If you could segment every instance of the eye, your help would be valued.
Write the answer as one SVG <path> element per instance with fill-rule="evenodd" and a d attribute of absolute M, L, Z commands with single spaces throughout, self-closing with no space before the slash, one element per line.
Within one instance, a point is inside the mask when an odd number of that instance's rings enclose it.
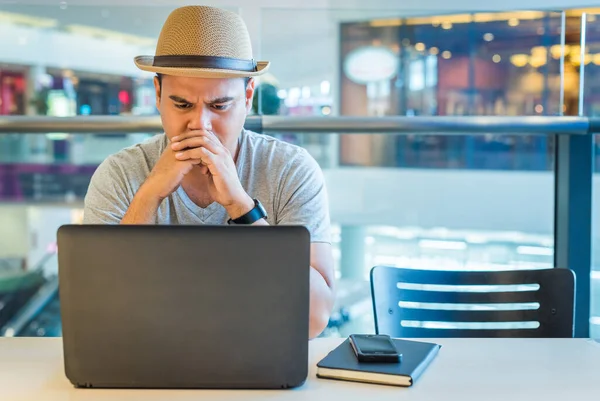
<path fill-rule="evenodd" d="M 216 110 L 221 111 L 227 110 L 230 107 L 231 103 L 226 103 L 228 104 L 215 104 L 211 106 Z"/>
<path fill-rule="evenodd" d="M 192 107 L 192 104 L 188 103 L 178 103 L 180 104 L 175 104 L 175 107 L 179 109 L 188 109 Z"/>

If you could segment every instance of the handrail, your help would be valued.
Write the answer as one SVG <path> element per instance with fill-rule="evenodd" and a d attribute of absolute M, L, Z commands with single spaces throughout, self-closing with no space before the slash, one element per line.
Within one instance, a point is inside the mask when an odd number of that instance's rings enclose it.
<path fill-rule="evenodd" d="M 485 134 L 489 133 L 509 135 L 552 135 L 556 134 L 583 135 L 600 132 L 600 118 L 540 116 L 507 117 L 495 116 L 424 116 L 414 117 L 398 116 L 376 117 L 298 117 L 276 116 L 250 116 L 246 121 L 245 128 L 262 133 L 290 132 L 301 133 L 337 133 L 428 134 Z M 84 116 L 68 117 L 28 116 L 1 116 L 0 121 L 0 133 L 51 133 L 55 132 L 80 134 L 99 133 L 107 135 L 121 135 L 127 133 L 159 133 L 163 132 L 160 116 Z"/>
<path fill-rule="evenodd" d="M 0 119 L 0 133 L 79 133 L 83 134 L 90 133 L 97 133 L 121 135 L 125 133 L 158 133 L 163 132 L 160 116 L 138 116 L 134 117 L 124 116 L 87 116 L 65 117 L 35 116 L 2 116 Z"/>
<path fill-rule="evenodd" d="M 589 119 L 584 117 L 532 117 L 526 116 L 518 117 L 480 116 L 431 116 L 409 117 L 403 116 L 381 117 L 287 117 L 262 116 L 262 131 L 277 132 L 324 132 L 357 133 L 374 132 L 395 134 L 399 133 L 452 134 L 494 133 L 515 135 L 530 134 L 541 134 L 545 135 L 556 134 L 579 134 L 584 135 L 590 133 L 591 124 Z"/>

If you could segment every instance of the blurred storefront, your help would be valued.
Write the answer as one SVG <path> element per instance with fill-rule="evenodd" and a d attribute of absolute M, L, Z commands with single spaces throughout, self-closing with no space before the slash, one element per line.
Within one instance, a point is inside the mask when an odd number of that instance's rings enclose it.
<path fill-rule="evenodd" d="M 474 115 L 508 116 L 576 114 L 578 102 L 579 68 L 582 62 L 590 66 L 587 79 L 600 70 L 600 55 L 593 53 L 596 46 L 600 47 L 600 31 L 588 36 L 585 60 L 580 60 L 581 10 L 568 11 L 565 27 L 560 13 L 540 12 L 485 13 L 406 18 L 397 18 L 343 23 L 340 29 L 341 75 L 340 109 L 342 115 L 363 116 L 396 115 L 412 116 L 435 115 L 457 116 Z M 343 135 L 340 142 L 340 162 L 345 165 L 432 168 L 462 168 L 546 170 L 551 168 L 552 142 L 543 137 L 477 136 L 434 136 L 424 137 Z M 592 94 L 586 104 L 590 113 L 600 110 Z M 564 62 L 563 101 L 561 106 L 561 58 Z M 564 34 L 566 47 L 560 46 Z M 492 157 L 477 157 L 479 153 Z"/>
<path fill-rule="evenodd" d="M 0 115 L 24 115 L 26 110 L 26 68 L 22 66 L 13 66 L 6 64 L 0 64 Z"/>
<path fill-rule="evenodd" d="M 54 69 L 50 68 L 48 72 L 52 77 L 52 91 L 62 91 L 65 98 L 75 100 L 74 109 L 69 112 L 78 115 L 112 115 L 131 114 L 134 104 L 135 88 L 134 79 L 130 77 L 79 71 Z"/>

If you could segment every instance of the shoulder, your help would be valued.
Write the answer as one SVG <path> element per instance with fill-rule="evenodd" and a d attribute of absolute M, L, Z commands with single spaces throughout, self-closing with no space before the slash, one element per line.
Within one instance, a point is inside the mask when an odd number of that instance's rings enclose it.
<path fill-rule="evenodd" d="M 166 136 L 163 134 L 156 135 L 139 143 L 125 148 L 107 157 L 98 167 L 94 175 L 93 180 L 96 184 L 103 183 L 107 181 L 118 181 L 129 182 L 134 185 L 137 181 L 143 181 L 145 177 L 152 169 L 154 165 L 158 160 L 167 142 Z"/>
<path fill-rule="evenodd" d="M 165 147 L 167 142 L 166 135 L 156 135 L 141 142 L 123 149 L 107 157 L 99 167 L 122 169 L 126 171 L 135 171 L 136 168 L 151 167 L 157 162 Z"/>
<path fill-rule="evenodd" d="M 166 135 L 162 134 L 154 136 L 134 145 L 125 148 L 107 158 L 108 163 L 119 166 L 125 166 L 129 167 L 144 164 L 149 164 L 153 165 L 160 157 L 167 143 Z"/>
<path fill-rule="evenodd" d="M 246 137 L 247 146 L 254 154 L 254 158 L 266 162 L 272 167 L 284 169 L 304 167 L 312 170 L 319 169 L 318 164 L 306 149 L 271 136 L 260 134 L 246 130 L 244 133 Z"/>

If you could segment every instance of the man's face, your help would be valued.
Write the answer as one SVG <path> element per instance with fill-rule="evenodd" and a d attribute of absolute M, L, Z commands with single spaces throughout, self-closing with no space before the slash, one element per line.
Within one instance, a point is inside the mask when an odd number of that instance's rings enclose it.
<path fill-rule="evenodd" d="M 247 87 L 243 78 L 220 79 L 196 78 L 162 75 L 162 86 L 159 86 L 158 79 L 154 80 L 156 91 L 156 104 L 161 116 L 163 127 L 169 139 L 182 134 L 197 130 L 207 129 L 215 133 L 220 140 L 233 154 L 247 115 L 251 108 L 254 91 L 254 80 L 249 80 Z"/>

